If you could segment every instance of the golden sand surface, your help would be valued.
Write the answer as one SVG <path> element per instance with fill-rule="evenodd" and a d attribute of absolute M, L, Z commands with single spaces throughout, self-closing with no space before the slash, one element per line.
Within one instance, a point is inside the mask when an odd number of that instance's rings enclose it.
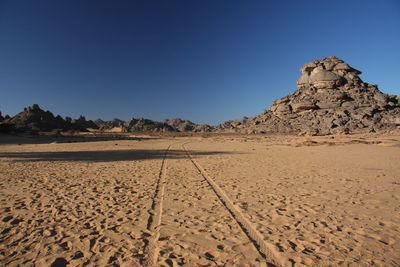
<path fill-rule="evenodd" d="M 0 143 L 0 262 L 3 266 L 272 266 L 400 266 L 400 135 L 364 135 L 306 137 L 269 135 L 160 138 L 142 138 L 135 140 L 120 140 L 80 142 L 47 141 L 35 142 L 34 138 L 20 141 L 14 138 Z"/>

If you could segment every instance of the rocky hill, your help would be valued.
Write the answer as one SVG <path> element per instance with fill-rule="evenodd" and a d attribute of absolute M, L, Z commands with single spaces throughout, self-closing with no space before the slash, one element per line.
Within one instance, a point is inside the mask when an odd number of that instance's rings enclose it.
<path fill-rule="evenodd" d="M 313 61 L 300 68 L 302 74 L 297 83 L 297 89 L 294 93 L 273 102 L 269 110 L 263 110 L 260 115 L 250 118 L 244 118 L 240 120 L 226 122 L 217 126 L 215 131 L 224 132 L 259 133 L 275 132 L 284 133 L 327 134 L 357 132 L 373 132 L 394 129 L 400 125 L 400 97 L 382 93 L 377 86 L 363 82 L 359 76 L 361 72 L 353 68 L 343 61 L 335 57 L 331 57 Z"/>

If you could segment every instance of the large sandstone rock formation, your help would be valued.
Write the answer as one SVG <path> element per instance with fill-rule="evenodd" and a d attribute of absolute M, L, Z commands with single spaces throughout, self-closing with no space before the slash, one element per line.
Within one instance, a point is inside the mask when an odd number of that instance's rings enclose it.
<path fill-rule="evenodd" d="M 269 110 L 265 110 L 258 116 L 235 121 L 230 121 L 215 127 L 220 131 L 226 131 L 256 133 L 270 132 L 324 134 L 356 132 L 370 132 L 394 129 L 400 125 L 400 96 L 393 96 L 382 93 L 375 85 L 364 83 L 359 76 L 361 72 L 353 68 L 343 61 L 335 57 L 331 57 L 313 61 L 300 68 L 302 74 L 297 83 L 297 90 L 292 94 L 274 101 Z"/>

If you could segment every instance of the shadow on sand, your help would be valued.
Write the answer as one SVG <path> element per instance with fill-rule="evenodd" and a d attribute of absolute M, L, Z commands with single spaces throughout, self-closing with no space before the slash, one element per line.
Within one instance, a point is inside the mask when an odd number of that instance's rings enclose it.
<path fill-rule="evenodd" d="M 92 162 L 103 162 L 124 161 L 143 160 L 160 159 L 164 158 L 165 150 L 105 150 L 103 151 L 78 151 L 56 152 L 6 152 L 0 153 L 0 158 L 5 158 L 12 159 L 15 161 L 68 161 L 73 162 L 77 161 Z M 187 157 L 185 151 L 181 150 L 168 150 L 167 159 L 179 159 Z M 190 153 L 195 157 L 220 154 L 229 154 L 230 152 L 217 152 L 209 151 L 211 152 L 191 151 Z"/>
<path fill-rule="evenodd" d="M 114 135 L 92 136 L 38 136 L 40 135 L 35 136 L 31 135 L 32 136 L 26 135 L 24 136 L 0 134 L 0 145 L 25 144 L 39 144 L 62 143 L 90 142 L 109 141 L 130 140 L 137 141 L 148 140 L 161 139 L 157 137 L 135 137 L 124 135 Z"/>

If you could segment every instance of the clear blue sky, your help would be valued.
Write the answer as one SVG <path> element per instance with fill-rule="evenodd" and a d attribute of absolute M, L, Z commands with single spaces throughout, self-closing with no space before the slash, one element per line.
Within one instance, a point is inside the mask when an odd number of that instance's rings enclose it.
<path fill-rule="evenodd" d="M 15 115 L 26 106 L 36 103 L 55 114 L 76 117 L 82 114 L 91 119 L 101 118 L 110 119 L 116 117 L 127 120 L 133 117 L 144 117 L 157 120 L 179 117 L 199 123 L 217 124 L 226 120 L 255 115 L 271 104 L 273 100 L 285 96 L 295 90 L 300 66 L 312 60 L 335 55 L 363 72 L 361 76 L 364 81 L 378 85 L 381 91 L 391 94 L 400 94 L 400 1 L 395 0 L 367 1 L 266 1 L 233 1 L 211 0 L 185 1 L 149 0 L 138 1 L 28 0 L 0 0 L 0 110 L 5 114 Z"/>

